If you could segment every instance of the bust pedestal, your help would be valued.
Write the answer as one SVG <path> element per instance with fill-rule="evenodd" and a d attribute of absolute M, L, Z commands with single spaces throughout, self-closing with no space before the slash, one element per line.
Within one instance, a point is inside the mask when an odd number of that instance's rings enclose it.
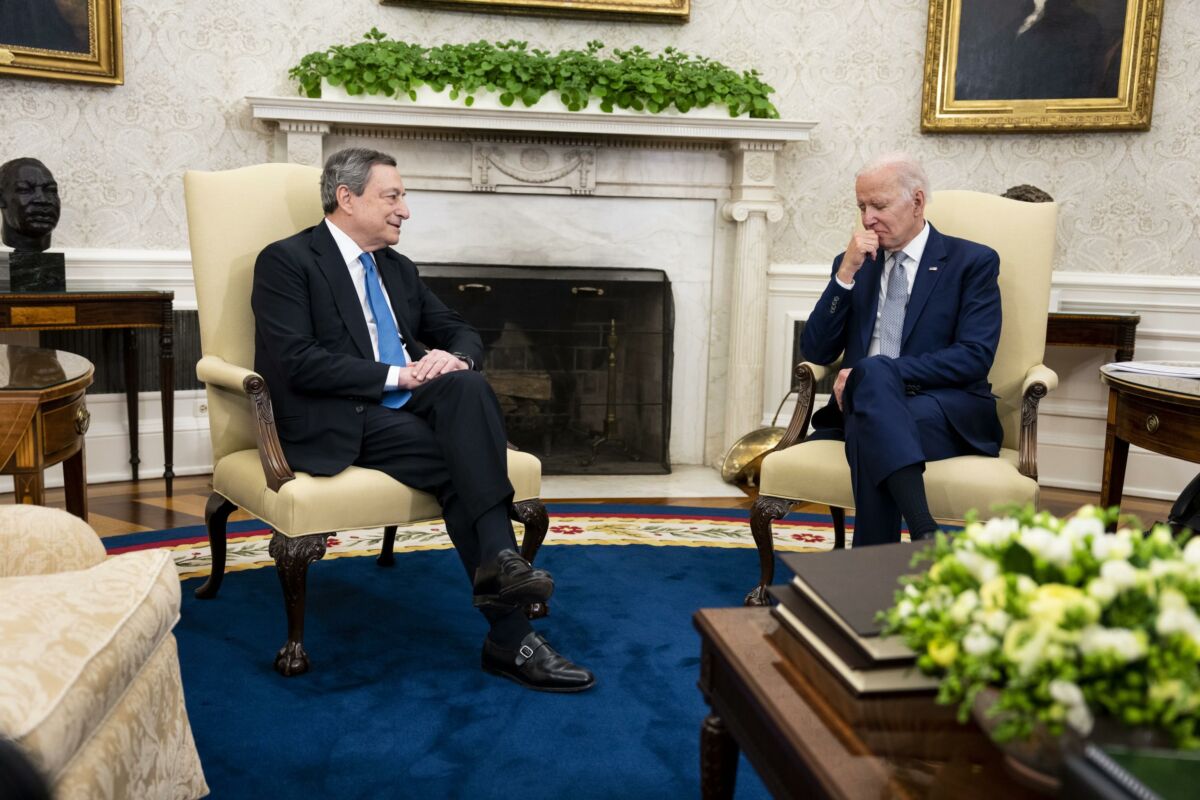
<path fill-rule="evenodd" d="M 12 292 L 65 292 L 65 258 L 64 253 L 16 251 L 0 254 L 0 290 Z"/>

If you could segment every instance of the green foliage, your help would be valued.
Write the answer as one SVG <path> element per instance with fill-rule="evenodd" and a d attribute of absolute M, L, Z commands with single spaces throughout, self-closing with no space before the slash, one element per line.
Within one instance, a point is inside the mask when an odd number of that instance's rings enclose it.
<path fill-rule="evenodd" d="M 768 98 L 773 91 L 753 69 L 739 73 L 714 60 L 667 48 L 659 55 L 637 46 L 603 55 L 604 43 L 590 40 L 584 50 L 566 50 L 553 54 L 518 41 L 446 44 L 431 48 L 395 40 L 374 28 L 359 42 L 307 54 L 289 73 L 305 97 L 320 97 L 322 81 L 344 88 L 351 97 L 364 94 L 392 97 L 405 94 L 416 100 L 416 89 L 424 84 L 439 92 L 449 87 L 450 97 L 471 106 L 479 92 L 498 93 L 501 104 L 532 106 L 546 94 L 555 93 L 570 111 L 583 111 L 595 99 L 604 113 L 619 108 L 658 113 L 672 106 L 681 112 L 713 105 L 726 107 L 731 117 L 779 118 L 778 111 Z"/>

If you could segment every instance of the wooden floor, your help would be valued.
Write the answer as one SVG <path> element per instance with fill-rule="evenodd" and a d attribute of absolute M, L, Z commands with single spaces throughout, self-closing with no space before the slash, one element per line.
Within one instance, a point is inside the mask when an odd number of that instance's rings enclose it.
<path fill-rule="evenodd" d="M 204 508 L 210 492 L 210 476 L 177 477 L 174 482 L 174 497 L 166 498 L 164 483 L 161 479 L 91 485 L 88 491 L 90 522 L 101 536 L 106 536 L 203 524 Z M 616 502 L 643 505 L 704 507 L 709 508 L 750 508 L 755 498 L 751 489 L 743 498 L 642 498 L 581 500 L 572 498 L 571 503 Z M 1042 507 L 1057 515 L 1065 514 L 1085 504 L 1098 502 L 1098 494 L 1079 491 L 1046 487 L 1042 489 Z M 1135 514 L 1147 524 L 1165 520 L 1171 505 L 1169 501 L 1126 497 L 1122 507 L 1125 512 Z M 48 491 L 47 505 L 63 508 L 65 504 L 62 489 Z M 807 504 L 796 509 L 825 514 L 825 507 Z M 239 510 L 230 519 L 235 521 L 250 518 Z M 13 503 L 13 495 L 0 495 L 0 503 Z M 549 503 L 555 498 L 543 498 Z"/>

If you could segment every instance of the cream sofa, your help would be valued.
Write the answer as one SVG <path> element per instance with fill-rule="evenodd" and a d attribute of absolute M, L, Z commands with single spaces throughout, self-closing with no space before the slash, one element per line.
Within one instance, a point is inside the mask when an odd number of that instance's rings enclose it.
<path fill-rule="evenodd" d="M 0 506 L 0 734 L 13 740 L 49 782 L 58 800 L 110 798 L 114 800 L 203 797 L 208 792 L 185 708 L 176 641 L 172 633 L 180 612 L 180 582 L 168 550 L 144 550 L 108 557 L 98 536 L 85 522 L 63 511 L 35 506 Z"/>

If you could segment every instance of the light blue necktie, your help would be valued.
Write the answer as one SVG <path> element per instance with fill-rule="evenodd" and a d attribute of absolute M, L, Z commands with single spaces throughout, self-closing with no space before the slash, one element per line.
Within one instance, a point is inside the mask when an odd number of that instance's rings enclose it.
<path fill-rule="evenodd" d="M 367 300 L 375 320 L 380 362 L 401 367 L 407 366 L 409 362 L 389 306 L 372 256 L 364 252 L 358 258 L 365 269 L 365 281 Z M 400 408 L 411 396 L 411 391 L 402 389 L 384 391 L 381 404 L 390 408 Z"/>
<path fill-rule="evenodd" d="M 898 250 L 894 255 L 894 263 L 889 277 L 886 297 L 879 321 L 880 355 L 896 358 L 900 355 L 901 343 L 908 293 L 908 283 L 903 264 L 904 254 Z"/>

